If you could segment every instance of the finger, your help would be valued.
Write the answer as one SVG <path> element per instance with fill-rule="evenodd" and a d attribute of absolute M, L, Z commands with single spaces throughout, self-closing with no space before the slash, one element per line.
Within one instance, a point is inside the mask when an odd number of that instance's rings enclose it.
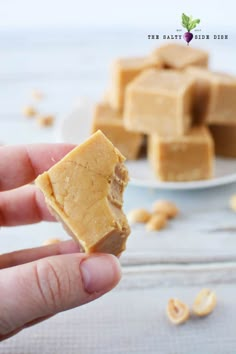
<path fill-rule="evenodd" d="M 23 329 L 26 328 L 30 327 L 35 325 L 52 317 L 53 316 L 44 316 L 46 317 L 39 318 L 26 324 L 21 328 L 18 328 L 18 329 L 6 334 L 7 335 L 0 335 L 0 341 L 2 341 L 11 337 L 15 335 Z"/>
<path fill-rule="evenodd" d="M 26 224 L 36 223 L 43 220 L 48 221 L 55 221 L 55 217 L 51 215 L 46 205 L 45 199 L 42 193 L 34 186 L 27 185 L 13 190 L 1 192 L 0 195 L 0 226 L 13 226 L 17 225 Z"/>
<path fill-rule="evenodd" d="M 18 329 L 4 335 L 1 335 L 0 333 L 0 341 L 2 341 L 7 339 L 15 335 L 23 329 L 21 328 L 22 329 Z"/>
<path fill-rule="evenodd" d="M 75 253 L 82 252 L 82 247 L 77 243 L 72 240 L 64 241 L 56 244 L 34 248 L 21 250 L 1 255 L 0 258 L 0 269 L 7 268 L 27 263 L 51 256 L 66 254 L 70 254 Z"/>
<path fill-rule="evenodd" d="M 29 263 L 15 267 L 5 269 L 0 271 L 0 338 L 20 329 L 30 322 L 44 317 L 53 315 L 59 312 L 73 308 L 94 300 L 113 288 L 118 282 L 121 276 L 119 262 L 117 258 L 111 255 L 105 254 L 86 255 L 77 253 L 68 255 L 55 256 L 42 259 L 35 262 Z"/>
<path fill-rule="evenodd" d="M 27 328 L 35 325 L 48 319 L 52 317 L 52 315 L 48 315 L 50 316 L 46 316 L 38 318 L 25 324 L 23 328 Z"/>
<path fill-rule="evenodd" d="M 75 145 L 67 144 L 31 144 L 33 145 L 11 146 L 0 146 L 0 191 L 16 188 L 25 184 L 32 182 L 38 175 L 47 170 L 66 155 L 70 151 L 75 147 Z"/>

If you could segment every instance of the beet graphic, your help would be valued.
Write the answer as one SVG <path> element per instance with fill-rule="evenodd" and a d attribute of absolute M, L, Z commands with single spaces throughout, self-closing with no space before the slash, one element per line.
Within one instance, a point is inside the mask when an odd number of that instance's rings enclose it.
<path fill-rule="evenodd" d="M 187 31 L 183 36 L 184 40 L 188 43 L 186 44 L 189 45 L 189 43 L 193 38 L 193 34 L 191 33 L 191 29 L 192 30 L 200 23 L 200 19 L 193 19 L 192 16 L 188 16 L 183 13 L 182 16 L 182 26 L 187 29 Z"/>
<path fill-rule="evenodd" d="M 193 38 L 193 34 L 191 32 L 187 32 L 185 33 L 184 33 L 183 37 L 186 42 L 187 42 L 187 45 L 189 45 L 189 43 Z"/>

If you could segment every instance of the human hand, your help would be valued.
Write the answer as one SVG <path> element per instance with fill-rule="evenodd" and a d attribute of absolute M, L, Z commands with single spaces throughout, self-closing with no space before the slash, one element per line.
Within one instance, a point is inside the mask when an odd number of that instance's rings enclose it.
<path fill-rule="evenodd" d="M 52 316 L 58 312 L 73 308 L 94 300 L 113 288 L 118 282 L 121 276 L 119 263 L 116 257 L 106 254 L 87 255 L 80 252 L 80 246 L 73 241 L 66 241 L 57 244 L 0 255 L 0 341 L 15 334 L 24 328 L 28 327 Z M 74 147 L 72 145 L 58 144 L 44 144 L 15 147 L 0 146 L 0 226 L 12 226 L 39 222 L 40 220 L 55 221 L 46 206 L 43 195 L 34 185 L 25 185 L 31 182 L 40 174 L 49 168 L 58 161 Z"/>

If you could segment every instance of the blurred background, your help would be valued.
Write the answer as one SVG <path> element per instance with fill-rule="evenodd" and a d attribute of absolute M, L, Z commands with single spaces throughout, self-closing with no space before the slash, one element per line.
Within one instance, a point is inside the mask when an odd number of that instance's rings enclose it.
<path fill-rule="evenodd" d="M 25 119 L 21 113 L 22 107 L 32 104 L 31 90 L 40 90 L 46 98 L 38 103 L 36 109 L 43 113 L 49 113 L 56 117 L 57 122 L 69 112 L 78 97 L 89 97 L 96 100 L 102 97 L 109 84 L 109 69 L 112 59 L 116 57 L 130 55 L 145 55 L 160 44 L 162 40 L 148 40 L 148 34 L 175 34 L 177 29 L 181 29 L 181 16 L 182 12 L 201 19 L 200 31 L 195 34 L 228 34 L 229 40 L 195 40 L 192 45 L 209 49 L 212 53 L 211 64 L 213 68 L 235 72 L 235 22 L 234 17 L 236 6 L 234 1 L 180 1 L 176 2 L 168 0 L 162 1 L 155 0 L 140 1 L 128 0 L 113 1 L 103 0 L 98 1 L 54 0 L 47 1 L 13 0 L 1 1 L 0 17 L 0 143 L 18 143 L 42 141 L 53 141 L 57 139 L 54 128 L 39 130 L 34 121 Z"/>

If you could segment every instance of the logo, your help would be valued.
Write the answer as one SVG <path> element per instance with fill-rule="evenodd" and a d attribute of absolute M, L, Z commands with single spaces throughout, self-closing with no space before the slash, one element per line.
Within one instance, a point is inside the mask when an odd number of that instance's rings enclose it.
<path fill-rule="evenodd" d="M 168 41 L 170 40 L 181 41 L 185 40 L 188 46 L 193 39 L 199 41 L 217 40 L 220 41 L 229 39 L 229 35 L 225 33 L 216 33 L 211 31 L 206 33 L 207 28 L 197 28 L 201 21 L 202 25 L 202 19 L 196 18 L 194 20 L 192 16 L 188 16 L 184 13 L 182 13 L 181 20 L 181 27 L 177 27 L 177 25 L 175 29 L 170 32 L 147 34 L 147 38 L 150 40 L 163 40 Z"/>
<path fill-rule="evenodd" d="M 187 43 L 188 46 L 190 42 L 193 38 L 193 34 L 190 32 L 194 29 L 195 29 L 200 22 L 200 19 L 193 19 L 192 16 L 189 17 L 183 13 L 182 16 L 182 27 L 188 30 L 184 33 L 183 38 Z"/>

